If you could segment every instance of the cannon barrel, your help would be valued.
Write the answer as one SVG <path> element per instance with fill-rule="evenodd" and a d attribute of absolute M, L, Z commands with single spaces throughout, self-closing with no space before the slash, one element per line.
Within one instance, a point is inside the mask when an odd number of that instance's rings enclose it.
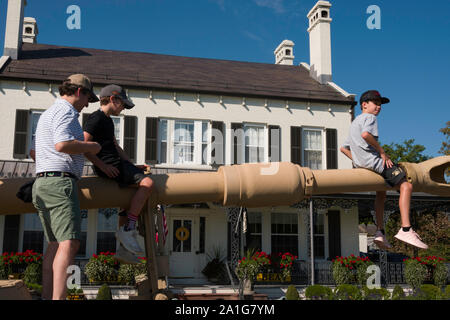
<path fill-rule="evenodd" d="M 154 182 L 154 202 L 164 204 L 179 204 L 205 202 L 213 202 L 228 206 L 260 207 L 271 206 L 292 205 L 311 195 L 332 194 L 347 192 L 375 191 L 390 190 L 380 175 L 366 169 L 351 169 L 313 170 L 287 162 L 269 163 L 245 164 L 219 167 L 218 172 L 157 174 L 151 176 Z M 117 183 L 112 180 L 96 177 L 83 177 L 79 182 L 79 194 L 81 209 L 119 207 L 128 207 L 130 200 L 136 189 L 135 187 L 120 188 Z M 445 171 L 450 165 L 450 155 L 431 159 L 418 164 L 408 163 L 399 164 L 406 170 L 408 181 L 413 184 L 413 190 L 441 196 L 450 196 L 450 185 L 445 182 Z M 16 197 L 17 190 L 31 178 L 0 179 L 0 215 L 36 212 L 32 204 L 25 203 Z"/>

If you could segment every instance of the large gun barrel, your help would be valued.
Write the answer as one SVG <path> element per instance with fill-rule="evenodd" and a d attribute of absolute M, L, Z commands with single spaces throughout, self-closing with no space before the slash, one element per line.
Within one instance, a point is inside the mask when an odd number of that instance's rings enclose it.
<path fill-rule="evenodd" d="M 257 207 L 291 205 L 299 202 L 306 197 L 314 195 L 343 193 L 344 192 L 379 191 L 391 189 L 386 184 L 381 176 L 367 169 L 312 170 L 289 162 L 268 163 L 246 164 L 219 167 L 218 172 L 157 174 L 151 176 L 154 182 L 154 202 L 164 204 L 177 204 L 207 202 L 219 203 L 225 206 L 234 206 Z M 135 187 L 120 188 L 115 181 L 97 177 L 83 177 L 79 182 L 79 194 L 81 209 L 119 207 L 128 207 L 131 198 L 136 190 Z M 413 190 L 441 196 L 450 196 L 450 185 L 445 182 L 445 171 L 450 165 L 450 156 L 442 156 L 418 164 L 408 163 L 399 163 L 407 172 L 407 180 L 413 184 Z M 4 215 L 8 214 L 31 213 L 36 211 L 32 204 L 25 203 L 16 197 L 16 193 L 23 184 L 31 178 L 0 179 L 0 214 Z"/>

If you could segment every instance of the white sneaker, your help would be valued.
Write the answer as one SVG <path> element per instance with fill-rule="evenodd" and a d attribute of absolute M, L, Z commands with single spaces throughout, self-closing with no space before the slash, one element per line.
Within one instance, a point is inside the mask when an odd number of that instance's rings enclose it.
<path fill-rule="evenodd" d="M 116 233 L 116 237 L 124 247 L 124 248 L 128 250 L 136 255 L 140 256 L 144 255 L 144 252 L 137 242 L 137 231 L 135 230 L 126 231 L 124 230 L 124 226 L 123 226 L 119 228 L 119 229 Z"/>
<path fill-rule="evenodd" d="M 403 231 L 402 227 L 399 231 L 395 237 L 396 238 L 404 242 L 422 249 L 428 249 L 428 245 L 422 242 L 420 237 L 412 228 L 407 232 Z"/>
<path fill-rule="evenodd" d="M 386 236 L 380 231 L 382 230 L 377 230 L 377 231 L 374 238 L 374 242 L 381 250 L 391 249 L 392 247 L 389 242 L 388 243 Z"/>
<path fill-rule="evenodd" d="M 113 258 L 121 263 L 128 264 L 139 264 L 140 262 L 137 256 L 135 255 L 131 252 L 125 249 L 122 244 L 119 244 L 119 248 L 118 248 L 116 253 Z"/>

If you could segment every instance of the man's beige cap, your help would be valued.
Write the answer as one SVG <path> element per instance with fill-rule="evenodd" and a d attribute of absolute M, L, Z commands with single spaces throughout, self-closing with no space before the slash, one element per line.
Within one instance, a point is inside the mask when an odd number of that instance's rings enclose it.
<path fill-rule="evenodd" d="M 73 74 L 66 79 L 72 84 L 80 86 L 88 90 L 89 90 L 90 94 L 89 98 L 89 102 L 98 102 L 99 98 L 97 97 L 93 91 L 93 86 L 91 80 L 86 76 L 82 74 Z"/>

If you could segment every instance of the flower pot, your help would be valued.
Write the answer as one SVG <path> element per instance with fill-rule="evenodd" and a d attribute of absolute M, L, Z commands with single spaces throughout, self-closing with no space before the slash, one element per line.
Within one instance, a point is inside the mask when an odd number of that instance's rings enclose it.
<path fill-rule="evenodd" d="M 243 294 L 246 295 L 252 295 L 254 293 L 253 288 L 253 282 L 251 280 L 247 279 L 243 280 Z"/>

